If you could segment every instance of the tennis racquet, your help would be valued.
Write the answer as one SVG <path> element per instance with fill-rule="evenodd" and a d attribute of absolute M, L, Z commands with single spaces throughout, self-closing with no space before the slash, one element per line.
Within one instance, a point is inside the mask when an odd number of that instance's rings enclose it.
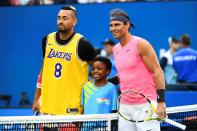
<path fill-rule="evenodd" d="M 165 122 L 170 124 L 183 130 L 187 129 L 186 128 L 186 126 L 175 121 L 168 119 L 167 117 L 163 119 L 158 118 L 156 114 L 156 110 L 155 107 L 151 101 L 144 95 L 136 91 L 132 90 L 128 90 L 126 91 L 121 93 L 121 94 L 117 100 L 117 107 L 119 116 L 125 119 L 126 120 L 133 122 L 143 122 L 153 120 L 157 120 L 161 122 Z M 132 109 L 130 105 L 121 105 L 121 108 L 120 105 L 120 101 L 128 98 L 129 96 L 135 100 L 135 103 L 140 103 L 137 101 L 142 101 L 147 104 L 132 104 Z M 143 112 L 134 113 L 131 111 L 139 111 L 139 110 Z M 126 111 L 130 111 L 132 115 L 127 115 L 130 114 Z"/>

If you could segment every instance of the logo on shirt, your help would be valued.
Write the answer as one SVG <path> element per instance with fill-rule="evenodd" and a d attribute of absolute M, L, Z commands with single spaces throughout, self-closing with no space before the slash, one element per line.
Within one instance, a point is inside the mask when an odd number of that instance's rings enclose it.
<path fill-rule="evenodd" d="M 196 56 L 191 55 L 188 55 L 184 56 L 178 56 L 173 59 L 176 61 L 195 61 L 197 58 Z"/>
<path fill-rule="evenodd" d="M 131 49 L 127 49 L 126 52 L 129 52 L 130 50 Z"/>
<path fill-rule="evenodd" d="M 49 53 L 47 57 L 50 58 L 59 58 L 67 60 L 65 61 L 70 61 L 71 59 L 72 54 L 67 52 L 61 52 L 57 51 L 52 48 L 51 48 Z"/>
<path fill-rule="evenodd" d="M 96 100 L 99 104 L 103 103 L 109 105 L 110 102 L 111 101 L 106 98 L 97 98 Z"/>

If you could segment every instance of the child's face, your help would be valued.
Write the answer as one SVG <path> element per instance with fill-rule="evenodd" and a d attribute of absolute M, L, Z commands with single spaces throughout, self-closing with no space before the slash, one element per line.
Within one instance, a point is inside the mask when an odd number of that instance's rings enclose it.
<path fill-rule="evenodd" d="M 108 76 L 109 70 L 105 67 L 107 66 L 103 63 L 99 61 L 95 61 L 92 66 L 92 70 L 91 75 L 92 73 L 92 78 L 95 80 L 106 79 L 107 74 Z"/>

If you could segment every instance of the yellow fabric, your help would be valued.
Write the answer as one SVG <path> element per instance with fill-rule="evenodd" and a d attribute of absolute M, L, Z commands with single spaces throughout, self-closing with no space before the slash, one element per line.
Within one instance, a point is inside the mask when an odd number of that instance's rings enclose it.
<path fill-rule="evenodd" d="M 41 112 L 43 113 L 47 113 L 57 115 L 64 115 L 68 114 L 67 112 L 67 108 L 78 108 L 79 112 L 76 114 L 80 114 L 82 110 L 81 103 L 81 99 L 82 85 L 87 82 L 88 78 L 88 64 L 85 62 L 81 61 L 76 53 L 79 40 L 81 39 L 82 35 L 76 33 L 67 45 L 59 45 L 56 41 L 56 32 L 53 33 L 49 34 L 47 39 L 46 50 L 43 67 L 42 79 L 41 98 Z"/>
<path fill-rule="evenodd" d="M 97 92 L 97 88 L 95 88 L 92 82 L 87 82 L 87 83 L 83 85 L 84 93 L 85 98 L 84 99 L 84 104 L 86 104 L 89 99 L 91 95 L 93 95 L 96 90 Z"/>

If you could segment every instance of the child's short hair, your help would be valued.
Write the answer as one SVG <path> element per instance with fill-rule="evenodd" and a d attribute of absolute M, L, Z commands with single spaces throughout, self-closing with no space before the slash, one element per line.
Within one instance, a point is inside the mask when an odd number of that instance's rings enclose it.
<path fill-rule="evenodd" d="M 109 71 L 109 74 L 111 72 L 112 64 L 110 60 L 111 59 L 107 59 L 109 58 L 98 56 L 100 57 L 97 57 L 94 59 L 93 60 L 92 64 L 93 63 L 97 61 L 99 61 L 103 63 L 103 65 L 104 63 L 106 67 Z"/>

